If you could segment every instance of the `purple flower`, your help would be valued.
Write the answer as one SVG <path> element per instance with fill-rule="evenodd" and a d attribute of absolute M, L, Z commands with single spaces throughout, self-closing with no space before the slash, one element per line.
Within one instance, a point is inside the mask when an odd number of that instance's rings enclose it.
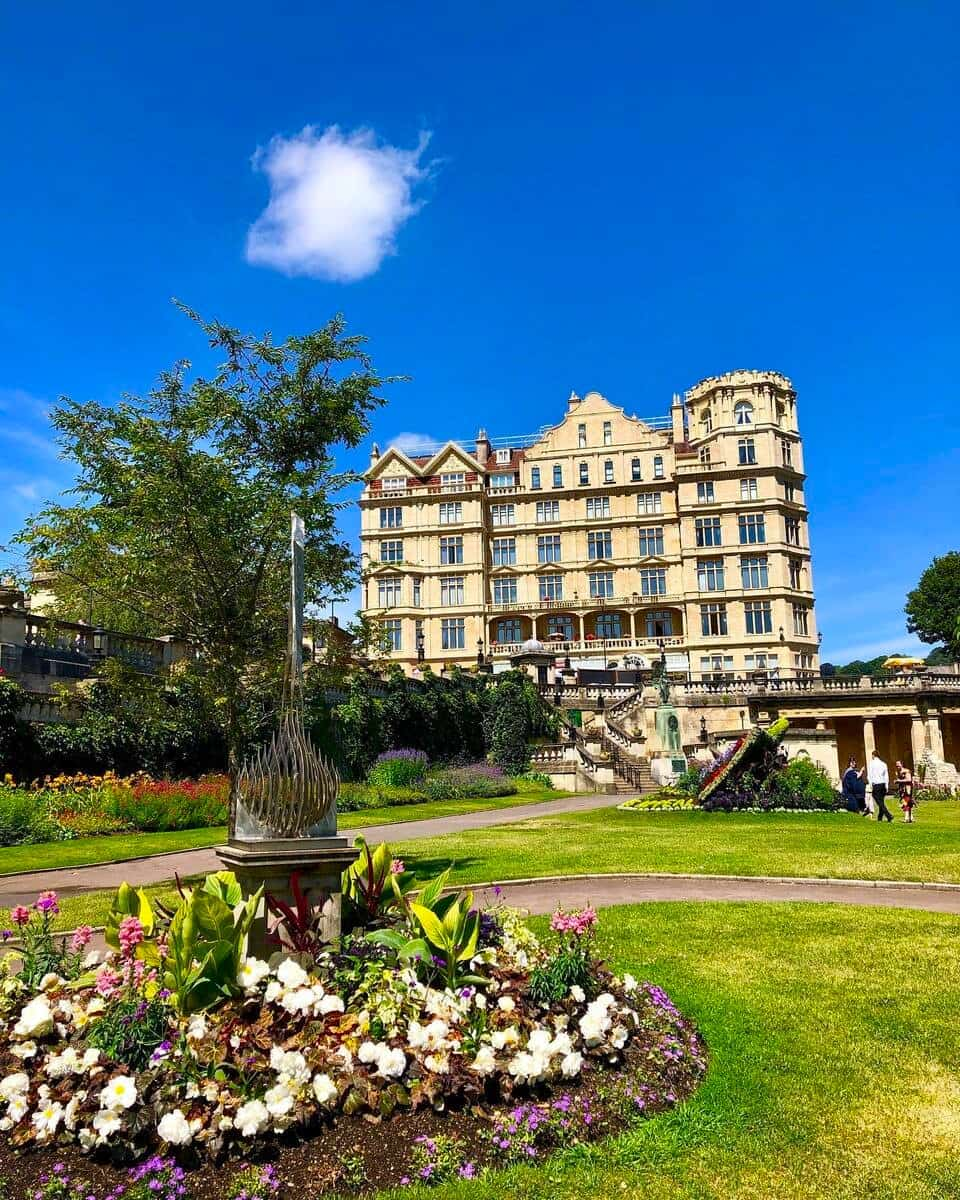
<path fill-rule="evenodd" d="M 40 894 L 35 904 L 36 911 L 54 916 L 58 915 L 60 911 L 58 898 L 56 892 L 50 890 Z"/>
<path fill-rule="evenodd" d="M 476 1170 L 475 1165 L 471 1162 L 464 1162 L 459 1168 L 458 1173 L 462 1179 L 473 1179 L 476 1174 Z"/>

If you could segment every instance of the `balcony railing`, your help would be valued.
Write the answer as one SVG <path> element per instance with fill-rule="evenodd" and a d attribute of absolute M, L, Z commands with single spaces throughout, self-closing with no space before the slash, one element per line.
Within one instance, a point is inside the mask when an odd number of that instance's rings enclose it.
<path fill-rule="evenodd" d="M 685 641 L 682 637 L 650 638 L 641 638 L 630 636 L 608 638 L 590 637 L 579 640 L 554 640 L 549 638 L 543 641 L 545 652 L 561 657 L 588 652 L 601 656 L 610 656 L 619 651 L 643 651 L 650 656 L 658 656 L 661 648 L 670 649 L 681 647 Z M 523 647 L 521 642 L 502 643 L 492 642 L 490 649 L 494 657 L 508 657 L 518 655 Z"/>

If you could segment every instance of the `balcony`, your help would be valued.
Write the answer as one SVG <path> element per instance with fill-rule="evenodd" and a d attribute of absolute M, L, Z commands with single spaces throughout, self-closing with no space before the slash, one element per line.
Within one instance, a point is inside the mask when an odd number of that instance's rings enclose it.
<path fill-rule="evenodd" d="M 548 639 L 544 643 L 547 652 L 560 657 L 586 653 L 607 657 L 617 652 L 642 652 L 653 658 L 658 657 L 662 649 L 676 649 L 683 646 L 685 640 L 680 637 L 666 637 L 657 639 L 627 636 L 615 638 L 589 638 L 568 641 Z M 521 653 L 522 643 L 494 643 L 490 647 L 491 654 L 496 658 L 512 657 Z"/>
<path fill-rule="evenodd" d="M 480 482 L 465 482 L 461 484 L 435 484 L 374 491 L 366 488 L 361 496 L 361 503 L 371 503 L 388 504 L 394 500 L 435 498 L 477 493 L 483 490 Z"/>
<path fill-rule="evenodd" d="M 499 614 L 507 612 L 566 611 L 616 609 L 631 609 L 675 605 L 681 602 L 681 595 L 673 593 L 663 593 L 655 595 L 642 595 L 635 593 L 629 596 L 615 597 L 580 597 L 576 595 L 571 599 L 538 599 L 530 601 L 492 602 L 487 604 L 487 611 Z"/>

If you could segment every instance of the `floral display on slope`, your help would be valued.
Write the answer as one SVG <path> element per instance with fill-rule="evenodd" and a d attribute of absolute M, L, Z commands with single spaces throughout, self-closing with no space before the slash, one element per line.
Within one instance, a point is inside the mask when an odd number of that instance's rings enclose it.
<path fill-rule="evenodd" d="M 732 787 L 737 776 L 762 757 L 767 750 L 775 748 L 788 728 L 788 722 L 784 717 L 772 723 L 767 729 L 755 727 L 726 748 L 707 769 L 700 783 L 697 799 L 701 804 L 715 791 L 722 787 Z"/>
<path fill-rule="evenodd" d="M 89 953 L 90 930 L 59 940 L 50 931 L 59 901 L 52 892 L 12 915 L 22 941 L 20 971 L 8 954 L 0 983 L 0 1132 L 18 1150 L 75 1146 L 90 1156 L 132 1162 L 165 1152 L 187 1165 L 249 1154 L 357 1115 L 383 1121 L 397 1114 L 485 1107 L 491 1112 L 487 1145 L 493 1154 L 515 1124 L 534 1151 L 554 1143 L 572 1105 L 582 1124 L 584 1100 L 569 1092 L 606 1073 L 631 1083 L 630 1059 L 664 1072 L 661 1106 L 690 1089 L 706 1067 L 699 1036 L 657 987 L 613 975 L 595 955 L 596 912 L 557 912 L 542 942 L 516 911 L 501 904 L 479 913 L 469 892 L 445 895 L 446 873 L 420 889 L 387 847 L 363 847 L 355 877 L 344 881 L 348 897 L 358 878 L 375 883 L 377 896 L 363 896 L 366 922 L 313 954 L 278 952 L 269 962 L 244 955 L 245 936 L 259 896 L 243 899 L 235 879 L 224 871 L 187 891 L 173 914 L 153 909 L 144 893 L 121 887 L 107 929 L 108 953 Z M 453 1164 L 462 1179 L 481 1171 L 476 1152 Z M 418 1143 L 421 1173 L 432 1161 L 428 1143 Z M 497 1116 L 506 1104 L 524 1117 Z"/>

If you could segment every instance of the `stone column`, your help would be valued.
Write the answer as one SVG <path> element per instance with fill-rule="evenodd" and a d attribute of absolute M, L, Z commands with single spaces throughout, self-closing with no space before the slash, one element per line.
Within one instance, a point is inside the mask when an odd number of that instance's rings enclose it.
<path fill-rule="evenodd" d="M 874 732 L 874 723 L 872 718 L 863 718 L 863 734 L 865 758 L 864 762 L 868 764 L 876 747 Z"/>
<path fill-rule="evenodd" d="M 913 770 L 916 771 L 923 753 L 927 746 L 927 737 L 926 724 L 923 716 L 918 714 L 911 714 L 911 750 L 913 761 Z"/>
<path fill-rule="evenodd" d="M 930 713 L 927 717 L 926 725 L 930 749 L 934 756 L 940 760 L 944 760 L 944 748 L 940 715 Z"/>

